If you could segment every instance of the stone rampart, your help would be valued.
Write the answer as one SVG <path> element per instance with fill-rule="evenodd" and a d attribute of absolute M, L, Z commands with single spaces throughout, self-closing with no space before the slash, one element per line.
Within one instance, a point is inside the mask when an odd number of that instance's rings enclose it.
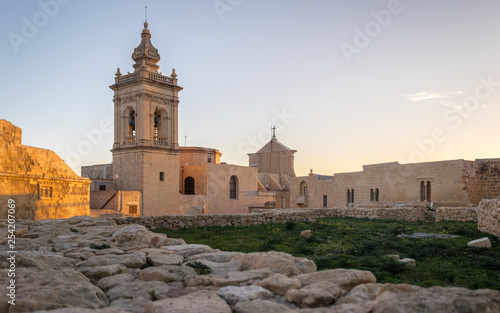
<path fill-rule="evenodd" d="M 480 231 L 484 232 L 500 237 L 500 198 L 490 200 L 482 200 L 479 205 L 477 213 L 478 223 L 478 227 Z"/>

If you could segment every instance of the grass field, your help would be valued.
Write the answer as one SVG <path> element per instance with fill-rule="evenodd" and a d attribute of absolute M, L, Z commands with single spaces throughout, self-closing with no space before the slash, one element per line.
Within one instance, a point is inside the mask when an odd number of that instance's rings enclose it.
<path fill-rule="evenodd" d="M 345 218 L 341 219 L 318 219 L 316 223 L 298 223 L 274 224 L 245 227 L 212 227 L 194 228 L 176 231 L 168 230 L 156 230 L 174 238 L 182 238 L 188 243 L 205 244 L 224 251 L 239 251 L 244 253 L 275 250 L 311 259 L 317 264 L 318 270 L 341 268 L 361 269 L 373 272 L 380 283 L 407 283 L 425 287 L 434 286 L 454 286 L 475 289 L 487 288 L 500 290 L 500 242 L 495 236 L 484 234 L 477 230 L 477 223 L 443 222 L 436 223 L 387 221 Z M 458 235 L 459 237 L 450 239 L 432 238 L 425 239 L 407 238 L 397 238 L 398 234 L 410 234 L 419 232 Z M 493 249 L 467 247 L 469 241 L 487 236 L 491 239 Z M 385 255 L 398 254 L 402 258 L 411 258 L 416 260 L 417 265 L 414 269 L 400 264 L 395 260 Z M 309 239 L 299 235 L 302 230 L 311 230 L 313 234 Z"/>

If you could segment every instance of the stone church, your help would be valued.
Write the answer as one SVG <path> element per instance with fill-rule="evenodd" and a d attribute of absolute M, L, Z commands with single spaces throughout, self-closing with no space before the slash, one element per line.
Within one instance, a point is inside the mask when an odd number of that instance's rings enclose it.
<path fill-rule="evenodd" d="M 293 157 L 294 151 L 281 144 L 273 134 L 270 142 L 255 154 L 250 155 L 250 167 L 220 163 L 221 152 L 216 149 L 197 147 L 180 147 L 178 143 L 178 117 L 179 93 L 184 89 L 179 85 L 175 68 L 168 77 L 159 73 L 160 54 L 151 41 L 151 34 L 146 21 L 141 34 L 141 41 L 132 54 L 134 72 L 123 76 L 119 68 L 115 76 L 115 83 L 109 87 L 114 91 L 114 142 L 112 150 L 113 164 L 98 165 L 82 167 L 82 176 L 92 178 L 90 202 L 91 208 L 101 210 L 110 209 L 126 215 L 162 215 L 248 213 L 252 208 L 273 207 L 277 202 L 279 206 L 285 207 L 289 205 L 290 178 L 295 176 L 293 168 Z"/>
<path fill-rule="evenodd" d="M 178 147 L 178 120 L 179 94 L 183 89 L 178 83 L 178 77 L 174 69 L 168 77 L 159 73 L 160 55 L 152 43 L 147 21 L 141 34 L 141 42 L 132 55 L 134 72 L 124 75 L 117 71 L 114 84 L 110 87 L 114 92 L 114 126 L 113 163 L 82 167 L 82 175 L 91 179 L 90 206 L 93 210 L 116 212 L 126 215 L 142 215 L 224 214 L 247 213 L 256 208 L 302 208 L 372 206 L 392 206 L 411 203 L 421 206 L 476 206 L 481 199 L 490 199 L 500 196 L 500 159 L 478 160 L 474 161 L 458 160 L 412 164 L 387 163 L 364 166 L 361 172 L 343 173 L 327 176 L 312 173 L 303 177 L 296 177 L 294 170 L 294 155 L 296 151 L 289 148 L 277 140 L 274 130 L 270 141 L 256 153 L 249 154 L 249 167 L 220 163 L 221 152 L 217 149 L 198 147 Z"/>

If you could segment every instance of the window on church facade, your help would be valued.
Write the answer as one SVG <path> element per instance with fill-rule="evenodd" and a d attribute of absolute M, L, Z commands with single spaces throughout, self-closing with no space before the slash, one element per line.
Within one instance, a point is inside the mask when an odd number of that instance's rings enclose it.
<path fill-rule="evenodd" d="M 105 191 L 106 189 L 106 185 L 99 185 L 99 191 Z"/>
<path fill-rule="evenodd" d="M 373 187 L 371 190 L 370 188 L 370 201 L 373 201 L 371 202 L 375 201 L 375 195 Z"/>
<path fill-rule="evenodd" d="M 349 188 L 347 191 L 347 202 L 348 204 L 351 203 L 351 193 Z"/>
<path fill-rule="evenodd" d="M 229 184 L 229 198 L 233 199 L 237 199 L 238 193 L 238 183 L 237 178 L 236 176 L 232 176 L 230 179 Z"/>
<path fill-rule="evenodd" d="M 420 184 L 420 201 L 425 201 L 425 184 L 423 180 Z"/>
<path fill-rule="evenodd" d="M 212 158 L 211 153 L 208 153 L 208 158 L 207 163 L 211 163 L 212 162 Z"/>
<path fill-rule="evenodd" d="M 378 187 L 375 191 L 375 201 L 378 202 L 379 200 L 379 191 Z"/>
<path fill-rule="evenodd" d="M 130 215 L 135 214 L 133 215 L 137 214 L 137 206 L 138 208 L 137 204 L 133 204 L 129 205 L 129 213 Z"/>
<path fill-rule="evenodd" d="M 129 116 L 129 125 L 128 136 L 132 137 L 135 136 L 135 111 L 133 110 L 131 110 Z"/>
<path fill-rule="evenodd" d="M 308 191 L 307 184 L 305 181 L 301 181 L 299 189 L 300 188 L 299 192 L 301 196 L 306 196 L 308 195 Z"/>
<path fill-rule="evenodd" d="M 195 181 L 193 177 L 188 177 L 185 179 L 184 194 L 189 195 L 194 195 L 195 193 Z"/>
<path fill-rule="evenodd" d="M 328 204 L 327 203 L 327 197 L 328 199 L 327 195 L 323 195 L 323 207 L 325 207 L 326 208 Z"/>
<path fill-rule="evenodd" d="M 160 172 L 159 175 L 159 179 L 160 181 L 164 181 L 164 172 Z"/>
<path fill-rule="evenodd" d="M 426 191 L 426 201 L 429 202 L 431 201 L 431 182 L 429 181 L 427 182 Z"/>

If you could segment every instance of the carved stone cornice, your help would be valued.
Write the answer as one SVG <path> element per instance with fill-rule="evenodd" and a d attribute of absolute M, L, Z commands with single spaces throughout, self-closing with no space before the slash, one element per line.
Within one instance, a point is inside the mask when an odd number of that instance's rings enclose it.
<path fill-rule="evenodd" d="M 154 103 L 175 106 L 177 106 L 179 102 L 178 100 L 171 98 L 164 97 L 160 95 L 156 95 L 150 92 L 139 92 L 135 94 L 130 96 L 120 97 L 118 100 L 119 104 L 137 103 L 142 101 L 145 100 Z"/>

